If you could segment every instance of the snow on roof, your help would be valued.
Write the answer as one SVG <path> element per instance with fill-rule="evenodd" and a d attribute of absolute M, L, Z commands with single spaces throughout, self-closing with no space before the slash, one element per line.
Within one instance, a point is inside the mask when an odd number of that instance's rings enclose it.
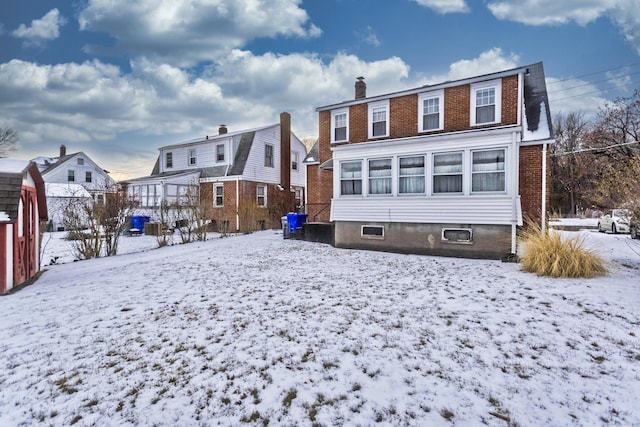
<path fill-rule="evenodd" d="M 26 170 L 30 163 L 29 161 L 12 159 L 0 159 L 0 173 L 4 173 L 19 174 Z"/>
<path fill-rule="evenodd" d="M 9 221 L 11 220 L 8 214 L 9 213 L 3 212 L 5 211 L 0 211 L 0 221 Z"/>
<path fill-rule="evenodd" d="M 76 198 L 86 197 L 90 198 L 91 196 L 89 192 L 80 184 L 51 183 L 45 183 L 46 191 L 46 196 L 51 198 L 56 197 L 78 197 Z"/>

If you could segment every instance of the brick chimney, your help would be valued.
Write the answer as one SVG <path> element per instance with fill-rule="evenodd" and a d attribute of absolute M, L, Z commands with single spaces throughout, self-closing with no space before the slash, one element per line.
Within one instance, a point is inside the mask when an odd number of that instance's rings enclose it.
<path fill-rule="evenodd" d="M 366 98 L 366 84 L 364 81 L 364 76 L 363 78 L 362 76 L 357 78 L 357 80 L 355 84 L 355 99 L 359 99 Z"/>
<path fill-rule="evenodd" d="M 66 147 L 63 143 L 60 147 L 60 157 L 66 156 Z"/>
<path fill-rule="evenodd" d="M 291 118 L 290 114 L 286 112 L 282 112 L 280 116 L 280 184 L 284 188 L 285 206 L 291 211 L 294 207 L 294 194 L 290 192 L 291 180 Z"/>
<path fill-rule="evenodd" d="M 220 126 L 219 124 L 219 135 L 227 134 L 227 128 L 225 124 L 221 124 Z"/>

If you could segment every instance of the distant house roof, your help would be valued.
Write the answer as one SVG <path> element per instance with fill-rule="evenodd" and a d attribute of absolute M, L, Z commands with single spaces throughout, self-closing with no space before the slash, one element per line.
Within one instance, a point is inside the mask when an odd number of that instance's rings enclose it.
<path fill-rule="evenodd" d="M 316 140 L 316 141 L 312 147 L 307 154 L 303 161 L 303 163 L 308 164 L 312 164 L 319 163 L 319 140 Z"/>
<path fill-rule="evenodd" d="M 0 222 L 7 223 L 15 223 L 18 217 L 18 213 L 21 197 L 22 184 L 25 173 L 29 173 L 35 182 L 39 209 L 38 214 L 40 220 L 47 220 L 47 212 L 44 182 L 36 164 L 32 162 L 19 160 L 7 159 L 0 159 Z"/>

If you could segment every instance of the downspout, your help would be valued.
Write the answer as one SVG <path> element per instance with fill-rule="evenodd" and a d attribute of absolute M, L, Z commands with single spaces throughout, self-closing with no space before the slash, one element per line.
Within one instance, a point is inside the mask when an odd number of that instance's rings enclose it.
<path fill-rule="evenodd" d="M 236 176 L 235 180 L 236 184 L 236 230 L 239 231 L 240 229 L 239 205 L 239 178 Z"/>
<path fill-rule="evenodd" d="M 546 184 L 547 162 L 547 145 L 546 140 L 543 144 L 542 157 L 542 188 L 541 195 L 542 193 L 541 210 L 542 210 L 541 215 L 541 228 L 542 232 L 546 232 Z"/>
<path fill-rule="evenodd" d="M 511 157 L 514 165 L 512 169 L 513 177 L 511 181 L 514 183 L 512 191 L 512 213 L 511 236 L 511 254 L 517 254 L 517 236 L 518 214 L 518 203 L 519 181 L 519 169 L 518 132 L 512 132 L 512 153 Z"/>

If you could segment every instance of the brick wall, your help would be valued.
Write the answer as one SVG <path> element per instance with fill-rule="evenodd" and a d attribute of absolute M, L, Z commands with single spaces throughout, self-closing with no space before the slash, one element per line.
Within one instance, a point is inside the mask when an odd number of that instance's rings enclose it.
<path fill-rule="evenodd" d="M 520 148 L 519 182 L 519 193 L 521 196 L 523 219 L 529 218 L 539 223 L 541 218 L 542 196 L 542 145 L 536 145 L 534 146 L 526 146 Z M 547 152 L 546 201 L 548 205 L 550 174 L 550 155 L 548 150 Z"/>

